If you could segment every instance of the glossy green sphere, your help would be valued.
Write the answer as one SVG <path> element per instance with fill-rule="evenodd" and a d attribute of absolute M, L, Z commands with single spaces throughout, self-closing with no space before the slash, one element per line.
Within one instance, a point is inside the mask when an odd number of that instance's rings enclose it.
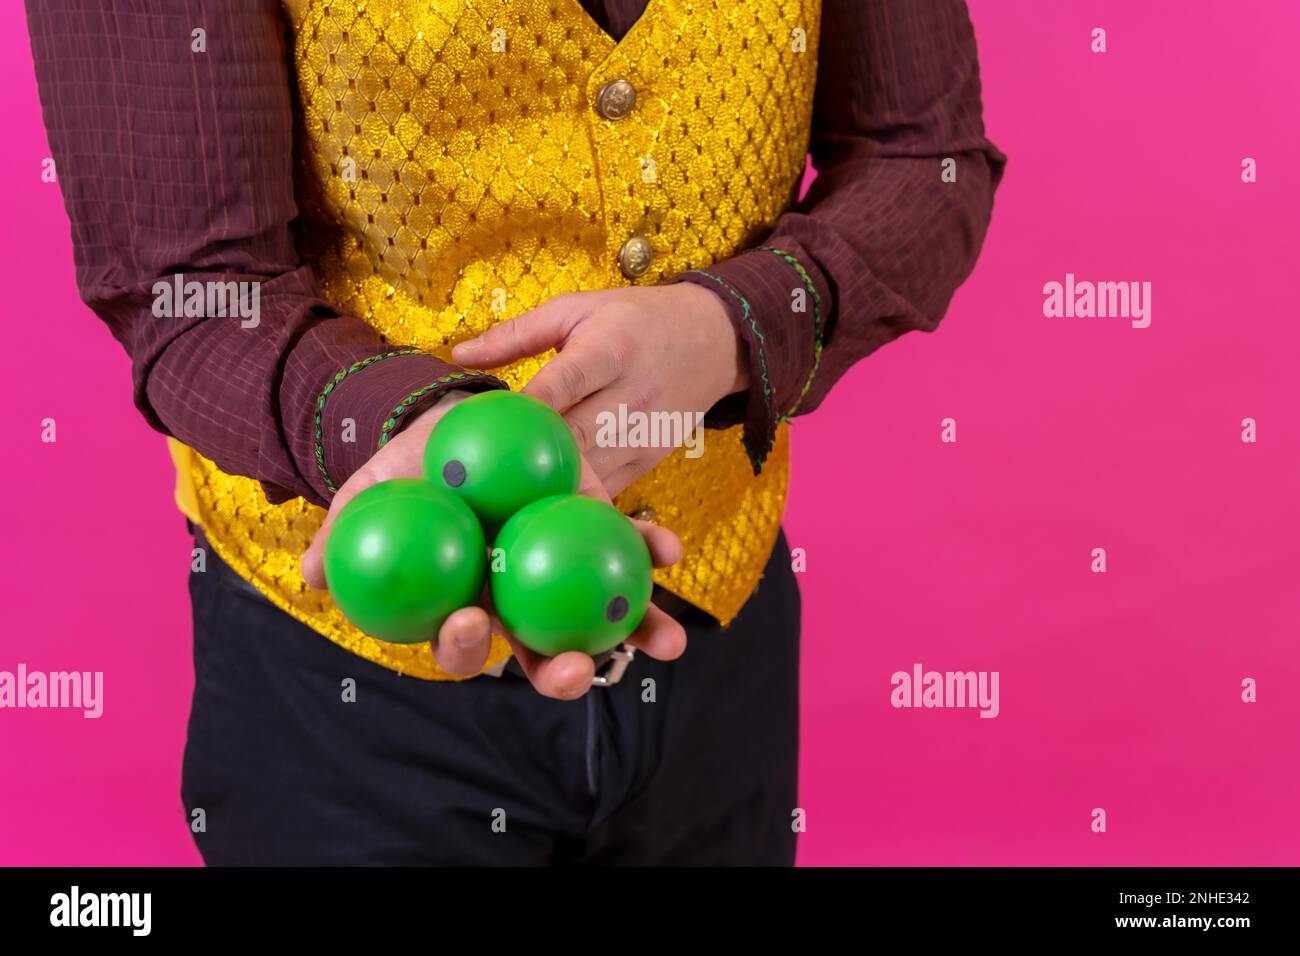
<path fill-rule="evenodd" d="M 479 522 L 464 502 L 424 480 L 401 479 L 378 483 L 361 492 L 342 509 L 329 532 L 324 555 L 325 576 L 336 603 L 350 622 L 371 636 L 394 643 L 414 643 L 434 639 L 442 623 L 453 611 L 476 603 L 482 591 L 486 569 L 486 544 Z"/>
<path fill-rule="evenodd" d="M 424 474 L 428 480 L 460 497 L 474 510 L 489 537 L 495 534 L 515 512 L 532 502 L 548 496 L 576 492 L 579 483 L 580 459 L 576 443 L 563 418 L 549 406 L 528 396 L 508 391 L 491 391 L 472 396 L 453 406 L 434 427 L 424 452 Z"/>
<path fill-rule="evenodd" d="M 581 651 L 595 655 L 615 647 L 638 627 L 647 609 L 652 591 L 652 563 L 648 548 L 634 524 L 613 506 L 582 495 L 565 495 L 546 498 L 524 507 L 505 524 L 495 542 L 504 566 L 493 565 L 490 580 L 493 602 L 501 621 L 526 647 L 550 657 L 565 651 Z"/>

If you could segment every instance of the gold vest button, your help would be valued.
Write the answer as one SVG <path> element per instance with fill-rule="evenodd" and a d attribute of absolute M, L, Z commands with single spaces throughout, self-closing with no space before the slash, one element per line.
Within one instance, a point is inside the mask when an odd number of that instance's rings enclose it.
<path fill-rule="evenodd" d="M 636 236 L 627 240 L 622 246 L 619 253 L 619 262 L 624 276 L 630 279 L 634 279 L 643 276 L 649 269 L 653 256 L 653 251 L 649 241 L 645 237 Z"/>
<path fill-rule="evenodd" d="M 637 93 L 635 88 L 627 79 L 617 79 L 608 83 L 600 90 L 597 100 L 597 111 L 604 119 L 615 120 L 621 119 L 629 115 L 635 105 Z"/>

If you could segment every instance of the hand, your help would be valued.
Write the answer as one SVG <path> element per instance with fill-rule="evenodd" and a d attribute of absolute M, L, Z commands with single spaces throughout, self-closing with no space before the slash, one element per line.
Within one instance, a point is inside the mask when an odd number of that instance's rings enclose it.
<path fill-rule="evenodd" d="M 522 647 L 486 609 L 475 606 L 456 610 L 444 623 L 433 642 L 433 653 L 441 670 L 462 677 L 480 672 L 488 657 L 493 630 L 507 637 L 530 682 L 545 696 L 572 700 L 591 689 L 595 664 L 589 655 L 572 651 L 549 659 Z M 362 490 L 381 481 L 422 476 L 423 452 L 428 436 L 444 413 L 468 395 L 454 390 L 419 415 L 353 474 L 334 495 L 325 521 L 302 559 L 302 575 L 310 587 L 327 588 L 323 565 L 324 548 L 331 526 L 341 509 Z M 655 659 L 670 660 L 684 653 L 686 638 L 682 625 L 653 604 L 629 642 Z M 681 550 L 676 534 L 644 522 L 635 522 L 645 539 L 656 568 L 671 565 L 680 558 Z M 611 500 L 584 459 L 579 492 L 606 501 Z"/>
<path fill-rule="evenodd" d="M 571 293 L 562 295 L 453 349 L 453 359 L 464 366 L 489 369 L 555 348 L 558 353 L 523 389 L 561 411 L 608 494 L 616 495 L 673 451 L 673 447 L 628 447 L 623 435 L 613 444 L 601 440 L 599 416 L 626 406 L 628 411 L 680 413 L 689 429 L 724 396 L 748 388 L 746 353 L 721 297 L 703 287 L 685 283 L 673 285 Z"/>

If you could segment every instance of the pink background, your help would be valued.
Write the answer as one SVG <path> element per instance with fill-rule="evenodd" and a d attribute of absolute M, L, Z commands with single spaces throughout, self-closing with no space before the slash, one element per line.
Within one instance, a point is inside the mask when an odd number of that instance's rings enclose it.
<path fill-rule="evenodd" d="M 982 261 L 935 336 L 911 336 L 871 357 L 846 378 L 818 413 L 797 423 L 788 528 L 791 545 L 806 548 L 802 805 L 808 813 L 802 864 L 1300 864 L 1297 628 L 1300 305 L 1297 298 L 1295 37 L 1300 34 L 1300 8 L 1291 0 L 1252 3 L 974 0 L 991 137 L 1012 157 Z M 104 670 L 106 712 L 97 722 L 66 711 L 0 711 L 0 864 L 196 864 L 179 798 L 180 759 L 192 677 L 186 582 L 189 543 L 171 501 L 172 473 L 164 445 L 130 406 L 127 358 L 75 296 L 67 224 L 57 187 L 38 180 L 46 149 L 20 4 L 0 7 L 0 47 L 9 132 L 0 159 L 10 209 L 0 245 L 7 304 L 1 432 L 10 490 L 0 501 L 5 540 L 0 668 Z M 918 662 L 938 670 L 999 670 L 1002 715 L 990 721 L 969 710 L 893 710 L 889 676 Z M 1153 324 L 1142 331 L 1119 319 L 1045 319 L 1042 286 L 1069 273 L 1084 279 L 1153 282 Z M 1089 53 L 1089 31 L 1107 28 L 1109 53 Z M 1259 421 L 1259 444 L 1240 442 L 1241 418 Z M 1109 573 L 1090 573 L 1092 548 L 1108 549 Z M 58 443 L 40 443 L 40 420 L 57 418 Z M 1259 681 L 1259 703 L 1240 702 L 1243 677 Z M 939 442 L 942 418 L 957 419 L 958 443 Z M 1108 833 L 1090 832 L 1091 808 L 1107 809 Z M 1259 183 L 1241 183 L 1240 161 L 1258 160 Z"/>

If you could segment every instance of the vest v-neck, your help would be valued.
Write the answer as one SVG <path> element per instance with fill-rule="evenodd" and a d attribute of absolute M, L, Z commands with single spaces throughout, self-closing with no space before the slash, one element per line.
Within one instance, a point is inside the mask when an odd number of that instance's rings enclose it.
<path fill-rule="evenodd" d="M 608 56 L 624 43 L 633 32 L 639 29 L 652 13 L 659 0 L 646 0 L 642 13 L 624 32 L 621 37 L 614 37 L 605 26 L 597 20 L 580 0 L 553 0 L 555 4 L 567 5 L 575 9 L 575 15 L 583 19 L 594 34 L 598 35 L 605 45 L 604 54 Z"/>

